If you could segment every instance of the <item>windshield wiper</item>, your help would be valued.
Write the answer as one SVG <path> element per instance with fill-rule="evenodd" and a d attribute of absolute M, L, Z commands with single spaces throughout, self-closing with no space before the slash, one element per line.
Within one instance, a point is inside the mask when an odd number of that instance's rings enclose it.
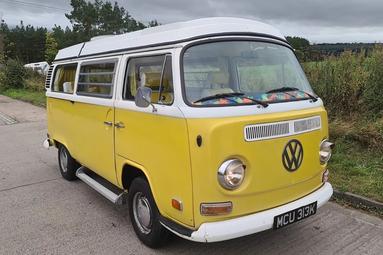
<path fill-rule="evenodd" d="M 306 95 L 315 102 L 319 99 L 318 98 L 311 94 L 298 88 L 294 87 L 285 87 L 287 86 L 283 87 L 267 91 L 266 93 L 274 93 L 283 92 L 285 93 L 291 91 L 298 91 L 304 93 Z"/>
<path fill-rule="evenodd" d="M 206 101 L 214 99 L 227 98 L 238 96 L 249 100 L 257 104 L 261 105 L 266 108 L 268 105 L 268 103 L 258 100 L 245 96 L 244 96 L 245 94 L 244 93 L 234 92 L 232 93 L 225 93 L 217 94 L 210 96 L 204 97 L 198 100 L 193 102 L 193 103 L 197 103 Z"/>

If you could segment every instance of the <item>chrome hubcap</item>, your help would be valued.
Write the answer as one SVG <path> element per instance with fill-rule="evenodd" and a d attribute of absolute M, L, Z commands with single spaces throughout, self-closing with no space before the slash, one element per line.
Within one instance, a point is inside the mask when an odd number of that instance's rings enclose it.
<path fill-rule="evenodd" d="M 61 148 L 60 151 L 60 164 L 63 172 L 65 173 L 67 172 L 68 162 L 68 157 L 67 153 L 65 149 Z"/>
<path fill-rule="evenodd" d="M 133 209 L 134 219 L 137 225 L 142 233 L 147 234 L 151 232 L 152 221 L 151 216 L 151 208 L 148 199 L 141 192 L 137 192 L 134 196 L 133 201 Z"/>

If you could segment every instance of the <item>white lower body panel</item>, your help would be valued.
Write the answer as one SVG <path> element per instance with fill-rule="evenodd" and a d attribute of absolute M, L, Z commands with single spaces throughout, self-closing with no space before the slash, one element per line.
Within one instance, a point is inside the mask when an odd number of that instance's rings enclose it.
<path fill-rule="evenodd" d="M 228 220 L 201 224 L 198 230 L 192 232 L 191 237 L 178 234 L 169 228 L 169 230 L 186 239 L 199 242 L 214 242 L 226 240 L 248 235 L 252 234 L 273 228 L 274 221 L 274 217 L 284 213 L 312 203 L 317 201 L 317 208 L 323 206 L 331 197 L 333 193 L 333 189 L 330 183 L 325 183 L 322 187 L 310 194 L 297 200 L 278 207 L 253 214 Z"/>

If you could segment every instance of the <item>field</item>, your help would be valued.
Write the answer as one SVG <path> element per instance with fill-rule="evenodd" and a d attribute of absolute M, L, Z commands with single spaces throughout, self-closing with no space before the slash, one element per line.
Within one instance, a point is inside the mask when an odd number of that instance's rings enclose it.
<path fill-rule="evenodd" d="M 369 197 L 379 201 L 383 201 L 383 76 L 383 51 L 380 47 L 369 54 L 363 52 L 355 54 L 348 52 L 343 53 L 340 57 L 331 57 L 321 62 L 306 63 L 303 65 L 308 78 L 316 93 L 323 99 L 330 118 L 330 137 L 336 144 L 332 160 L 329 164 L 331 175 L 330 180 L 338 190 L 351 192 Z"/>
<path fill-rule="evenodd" d="M 336 189 L 345 192 L 346 191 L 361 195 L 383 202 L 383 153 L 378 149 L 368 148 L 368 145 L 355 138 L 360 133 L 359 129 L 354 127 L 355 123 L 343 121 L 333 120 L 330 124 L 330 134 L 331 140 L 335 141 L 336 145 L 332 158 L 329 164 L 330 174 L 330 180 Z"/>

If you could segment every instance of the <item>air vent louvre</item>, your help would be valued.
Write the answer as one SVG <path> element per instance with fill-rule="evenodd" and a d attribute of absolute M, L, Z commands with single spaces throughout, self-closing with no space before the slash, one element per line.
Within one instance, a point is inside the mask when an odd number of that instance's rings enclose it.
<path fill-rule="evenodd" d="M 314 117 L 306 118 L 302 119 L 271 123 L 253 125 L 249 125 L 244 128 L 244 135 L 246 141 L 253 141 L 269 139 L 280 137 L 289 136 L 296 134 L 313 131 L 321 128 L 321 119 L 319 115 Z"/>
<path fill-rule="evenodd" d="M 53 65 L 51 65 L 48 71 L 46 78 L 45 85 L 46 89 L 49 89 L 50 87 L 51 80 L 52 76 L 53 69 Z"/>
<path fill-rule="evenodd" d="M 311 130 L 316 129 L 321 127 L 321 121 L 320 117 L 318 118 L 310 118 L 306 119 L 298 120 L 294 122 L 294 132 L 297 133 L 304 132 L 308 130 Z"/>

